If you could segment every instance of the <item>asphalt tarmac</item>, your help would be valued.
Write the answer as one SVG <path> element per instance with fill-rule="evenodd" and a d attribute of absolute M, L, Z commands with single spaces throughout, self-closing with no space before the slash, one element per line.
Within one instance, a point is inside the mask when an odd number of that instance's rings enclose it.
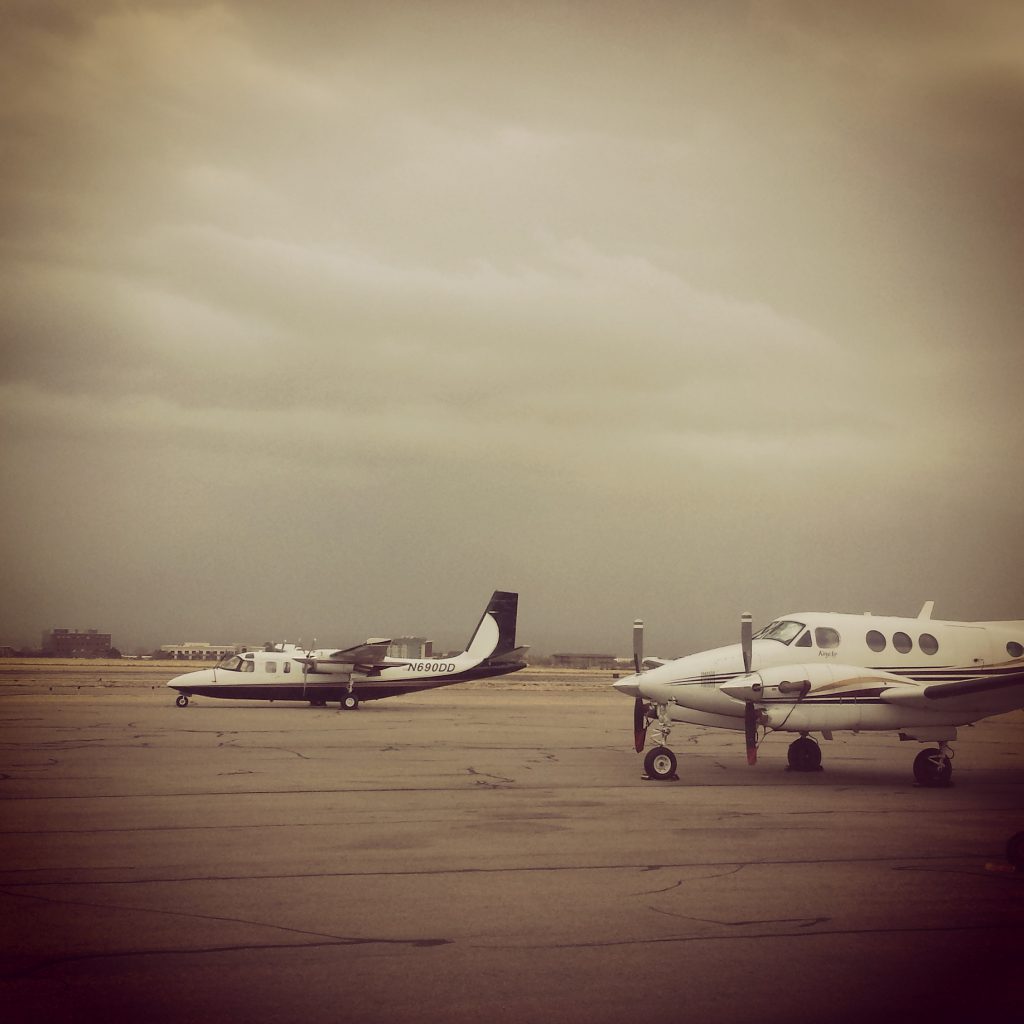
<path fill-rule="evenodd" d="M 741 735 L 678 726 L 679 782 L 646 782 L 631 742 L 631 703 L 608 686 L 601 682 L 494 682 L 366 704 L 358 711 L 198 699 L 179 710 L 167 689 L 3 690 L 0 699 L 0 1007 L 9 1022 L 111 1021 L 494 1022 L 746 1021 L 969 1021 L 1024 1020 L 1024 876 L 1005 863 L 1005 842 L 1024 827 L 1024 711 L 961 730 L 952 788 L 935 791 L 915 786 L 910 765 L 920 746 L 886 735 L 839 735 L 824 747 L 824 771 L 807 775 L 786 771 L 786 737 L 768 737 L 756 768 L 746 765 Z"/>

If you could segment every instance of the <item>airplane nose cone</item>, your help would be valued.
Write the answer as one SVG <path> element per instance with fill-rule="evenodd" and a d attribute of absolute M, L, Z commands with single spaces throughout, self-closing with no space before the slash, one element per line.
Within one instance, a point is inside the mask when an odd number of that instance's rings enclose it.
<path fill-rule="evenodd" d="M 639 696 L 639 685 L 637 676 L 634 675 L 615 682 L 613 687 L 620 692 L 626 695 L 634 698 Z"/>
<path fill-rule="evenodd" d="M 169 687 L 178 689 L 184 686 L 191 686 L 214 681 L 215 677 L 212 670 L 200 670 L 179 675 L 171 679 L 166 685 Z"/>

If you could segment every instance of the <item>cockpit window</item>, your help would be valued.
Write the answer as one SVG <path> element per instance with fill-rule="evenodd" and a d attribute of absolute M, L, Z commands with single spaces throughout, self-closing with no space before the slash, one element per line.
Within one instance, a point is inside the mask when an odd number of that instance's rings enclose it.
<path fill-rule="evenodd" d="M 817 627 L 815 630 L 815 637 L 818 647 L 822 649 L 832 649 L 838 647 L 840 642 L 840 635 L 833 627 Z"/>
<path fill-rule="evenodd" d="M 243 662 L 239 656 L 235 655 L 220 664 L 220 668 L 224 670 L 233 671 L 241 671 Z"/>
<path fill-rule="evenodd" d="M 803 623 L 790 620 L 776 620 L 763 628 L 754 635 L 756 639 L 765 639 L 776 640 L 784 644 L 790 644 L 804 627 Z"/>
<path fill-rule="evenodd" d="M 806 630 L 795 644 L 796 647 L 812 647 L 812 639 L 810 631 Z"/>

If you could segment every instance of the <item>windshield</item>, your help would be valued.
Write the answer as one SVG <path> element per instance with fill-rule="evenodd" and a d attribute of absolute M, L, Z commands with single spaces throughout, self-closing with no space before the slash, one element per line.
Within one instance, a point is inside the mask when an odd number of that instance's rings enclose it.
<path fill-rule="evenodd" d="M 804 624 L 791 620 L 777 620 L 769 624 L 755 634 L 753 638 L 775 640 L 788 645 L 804 628 Z"/>
<path fill-rule="evenodd" d="M 239 656 L 235 655 L 220 664 L 219 667 L 224 670 L 239 671 L 242 667 L 242 660 Z"/>

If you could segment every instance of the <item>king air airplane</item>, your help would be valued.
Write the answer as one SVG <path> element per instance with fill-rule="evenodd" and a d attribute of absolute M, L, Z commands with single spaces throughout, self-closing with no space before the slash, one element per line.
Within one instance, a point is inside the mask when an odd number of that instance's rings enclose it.
<path fill-rule="evenodd" d="M 353 710 L 362 702 L 493 676 L 511 673 L 526 667 L 524 657 L 527 647 L 515 647 L 518 593 L 495 591 L 465 651 L 444 659 L 407 660 L 387 657 L 390 639 L 375 639 L 347 649 L 306 651 L 291 644 L 234 656 L 213 668 L 186 673 L 171 680 L 167 685 L 178 692 L 176 704 L 183 708 L 194 695 L 222 698 L 304 701 L 318 707 L 337 699 L 341 708 Z"/>
<path fill-rule="evenodd" d="M 933 602 L 926 602 L 917 618 L 811 612 L 787 614 L 753 634 L 750 614 L 742 617 L 740 643 L 665 662 L 643 658 L 643 622 L 634 623 L 634 674 L 612 685 L 634 699 L 634 736 L 637 753 L 644 752 L 648 727 L 654 722 L 659 744 L 648 752 L 643 765 L 650 779 L 676 779 L 677 758 L 667 746 L 672 723 L 678 722 L 744 731 L 749 764 L 755 764 L 759 741 L 770 732 L 798 734 L 787 750 L 789 767 L 799 771 L 820 770 L 822 750 L 809 733 L 817 732 L 830 741 L 834 731 L 897 731 L 901 739 L 938 744 L 919 752 L 912 767 L 916 781 L 923 786 L 947 786 L 952 773 L 950 742 L 956 738 L 958 726 L 1024 707 L 1024 621 L 971 623 L 931 620 Z"/>

